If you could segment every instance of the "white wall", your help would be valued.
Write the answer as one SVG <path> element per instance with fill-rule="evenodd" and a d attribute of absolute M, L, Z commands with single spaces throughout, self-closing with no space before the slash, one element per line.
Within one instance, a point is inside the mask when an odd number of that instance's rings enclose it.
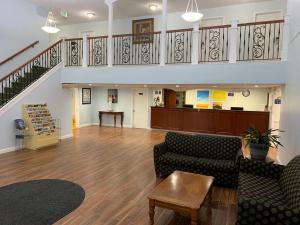
<path fill-rule="evenodd" d="M 266 1 L 258 3 L 254 3 L 235 5 L 223 7 L 207 9 L 200 10 L 204 14 L 204 18 L 219 17 L 224 17 L 224 24 L 230 24 L 231 20 L 237 19 L 241 22 L 251 22 L 255 20 L 255 13 L 257 13 L 282 10 L 282 12 L 285 12 L 285 0 L 275 0 L 271 1 Z M 107 21 L 100 21 L 98 22 L 90 22 L 78 24 L 60 26 L 62 31 L 59 33 L 51 36 L 51 42 L 58 40 L 62 37 L 66 37 L 71 38 L 80 36 L 80 32 L 85 31 L 94 31 L 96 35 L 107 35 Z M 161 30 L 161 15 L 153 16 L 149 16 L 119 20 L 114 21 L 113 34 L 132 33 L 132 20 L 135 19 L 147 18 L 152 17 L 155 21 L 154 27 L 155 31 Z M 173 13 L 168 13 L 168 24 L 167 29 L 171 30 L 172 29 L 190 28 L 193 26 L 191 24 L 187 23 L 181 19 L 182 12 L 177 12 Z"/>
<path fill-rule="evenodd" d="M 299 74 L 300 68 L 299 60 L 300 44 L 300 0 L 288 0 L 288 12 L 291 16 L 290 26 L 291 30 L 290 35 L 289 52 L 288 59 L 289 61 L 288 65 L 287 78 L 286 86 L 283 93 L 283 99 L 281 119 L 281 129 L 285 131 L 282 135 L 283 137 L 282 141 L 285 148 L 280 150 L 279 154 L 281 162 L 286 163 L 292 158 L 296 155 L 300 155 L 300 94 L 299 90 L 300 84 L 300 78 Z"/>
<path fill-rule="evenodd" d="M 39 53 L 47 47 L 49 43 L 49 35 L 40 29 L 44 24 L 46 20 L 47 12 L 38 8 L 27 0 L 6 0 L 1 2 L 0 17 L 0 26 L 1 30 L 0 39 L 0 61 L 4 60 L 22 49 L 35 41 L 39 41 L 39 44 L 4 65 L 0 66 L 0 78 L 6 75 Z"/>
<path fill-rule="evenodd" d="M 223 102 L 223 109 L 228 110 L 230 110 L 230 107 L 242 107 L 247 111 L 264 111 L 265 107 L 267 103 L 269 89 L 250 89 L 250 96 L 246 97 L 242 95 L 241 91 L 236 91 L 235 90 L 233 98 L 228 96 L 226 101 Z M 193 107 L 196 107 L 197 101 L 197 90 L 189 90 L 187 91 L 186 92 L 186 104 L 191 104 L 195 106 Z M 210 98 L 210 104 L 209 108 L 213 108 L 212 107 L 214 100 Z M 212 90 L 210 90 L 210 95 L 212 94 Z M 208 90 L 210 89 L 206 89 L 204 90 Z"/>
<path fill-rule="evenodd" d="M 14 149 L 15 145 L 15 133 L 14 120 L 19 118 L 23 118 L 22 111 L 22 105 L 25 104 L 43 103 L 47 103 L 51 114 L 53 118 L 59 118 L 61 121 L 61 136 L 68 136 L 72 135 L 72 94 L 70 89 L 63 88 L 60 82 L 61 74 L 61 68 L 59 70 L 50 76 L 50 77 L 35 88 L 27 95 L 6 112 L 0 116 L 0 150 L 7 149 Z"/>
<path fill-rule="evenodd" d="M 107 96 L 108 92 L 108 88 L 102 87 L 91 87 L 92 91 L 92 104 L 87 105 L 83 105 L 81 101 L 82 89 L 83 88 L 79 88 L 80 96 L 79 102 L 80 108 L 80 127 L 95 124 L 99 124 L 98 111 L 107 111 L 108 109 Z M 113 89 L 118 89 L 118 103 L 111 104 L 113 111 L 124 111 L 124 119 L 123 123 L 124 127 L 132 127 L 132 97 L 133 99 L 132 92 L 132 88 L 117 88 L 117 87 Z M 103 115 L 103 119 L 102 124 L 106 126 L 113 126 L 114 122 L 113 117 L 108 115 Z M 117 126 L 120 126 L 120 116 L 117 119 Z"/>
<path fill-rule="evenodd" d="M 162 66 L 123 66 L 110 68 L 108 67 L 102 67 L 96 68 L 92 67 L 84 68 L 65 68 L 62 73 L 62 83 L 71 83 L 86 84 L 90 83 L 107 84 L 185 84 L 265 84 L 285 84 L 285 74 L 287 63 L 278 61 L 278 62 L 266 62 L 257 63 L 249 62 L 233 64 L 226 63 L 222 64 L 201 64 L 192 66 L 188 64 L 173 65 L 161 67 Z"/>

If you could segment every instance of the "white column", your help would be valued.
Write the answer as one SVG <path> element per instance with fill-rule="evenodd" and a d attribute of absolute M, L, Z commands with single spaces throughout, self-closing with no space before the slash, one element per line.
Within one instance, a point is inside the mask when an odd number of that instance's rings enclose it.
<path fill-rule="evenodd" d="M 113 34 L 113 3 L 117 1 L 118 0 L 105 0 L 105 2 L 108 7 L 108 31 L 107 48 L 107 57 L 108 67 L 112 67 L 113 63 L 113 50 L 112 46 L 113 40 L 112 38 Z"/>
<path fill-rule="evenodd" d="M 66 64 L 66 47 L 65 38 L 62 38 L 61 47 L 61 58 L 63 65 L 64 68 Z"/>
<path fill-rule="evenodd" d="M 192 65 L 197 65 L 199 60 L 199 52 L 198 54 L 199 46 L 199 26 L 201 26 L 197 23 L 198 24 L 194 24 L 193 28 L 192 39 Z"/>
<path fill-rule="evenodd" d="M 88 65 L 88 36 L 89 35 L 85 34 L 83 36 L 83 49 L 82 53 L 83 51 L 82 62 L 82 67 L 87 67 Z"/>
<path fill-rule="evenodd" d="M 167 22 L 167 0 L 162 0 L 162 28 L 161 32 L 160 49 L 160 66 L 165 66 L 166 46 L 166 40 Z"/>
<path fill-rule="evenodd" d="M 284 61 L 288 61 L 288 49 L 289 45 L 290 29 L 290 16 L 288 15 L 286 15 L 284 19 L 283 36 L 282 45 L 281 60 Z"/>
<path fill-rule="evenodd" d="M 231 25 L 229 36 L 229 63 L 236 63 L 237 59 L 237 47 L 238 29 L 238 20 L 232 20 Z"/>

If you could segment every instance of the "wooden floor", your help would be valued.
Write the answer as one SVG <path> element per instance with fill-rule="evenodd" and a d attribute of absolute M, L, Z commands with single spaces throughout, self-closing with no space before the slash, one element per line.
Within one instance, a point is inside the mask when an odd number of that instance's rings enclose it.
<path fill-rule="evenodd" d="M 159 181 L 155 177 L 153 161 L 153 145 L 161 142 L 164 138 L 165 132 L 139 129 L 113 128 L 93 126 L 75 130 L 75 138 L 63 140 L 58 147 L 51 147 L 37 151 L 24 150 L 0 155 L 0 186 L 27 180 L 48 178 L 65 179 L 79 184 L 86 190 L 86 197 L 81 206 L 55 224 L 110 225 L 148 225 L 148 205 L 147 196 Z M 236 191 L 231 189 L 213 188 L 212 218 L 207 218 L 205 207 L 200 213 L 200 220 L 203 225 L 211 224 L 216 225 L 234 225 L 236 216 Z M 157 209 L 155 217 L 155 225 L 189 225 L 189 218 L 184 216 L 175 219 L 173 211 Z"/>

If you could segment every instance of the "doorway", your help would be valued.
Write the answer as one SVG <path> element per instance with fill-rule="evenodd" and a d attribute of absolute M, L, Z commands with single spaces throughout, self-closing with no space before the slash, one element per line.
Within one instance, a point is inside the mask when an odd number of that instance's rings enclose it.
<path fill-rule="evenodd" d="M 79 89 L 77 88 L 73 88 L 72 91 L 73 101 L 72 118 L 72 129 L 75 129 L 79 127 L 80 121 L 79 122 L 80 114 L 80 106 Z"/>
<path fill-rule="evenodd" d="M 148 106 L 149 107 L 148 89 L 143 88 L 145 89 L 139 88 L 141 89 L 134 89 L 133 92 L 133 127 L 136 128 L 144 128 L 144 129 L 148 128 L 149 112 Z"/>

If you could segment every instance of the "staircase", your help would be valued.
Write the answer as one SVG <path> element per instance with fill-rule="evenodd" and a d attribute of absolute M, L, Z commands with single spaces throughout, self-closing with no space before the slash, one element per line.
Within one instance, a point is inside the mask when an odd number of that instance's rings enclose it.
<path fill-rule="evenodd" d="M 62 58 L 61 57 L 61 40 L 51 46 L 35 57 L 27 62 L 23 65 L 6 76 L 0 79 L 0 110 L 4 106 L 14 98 L 20 94 L 37 80 L 61 62 Z"/>

